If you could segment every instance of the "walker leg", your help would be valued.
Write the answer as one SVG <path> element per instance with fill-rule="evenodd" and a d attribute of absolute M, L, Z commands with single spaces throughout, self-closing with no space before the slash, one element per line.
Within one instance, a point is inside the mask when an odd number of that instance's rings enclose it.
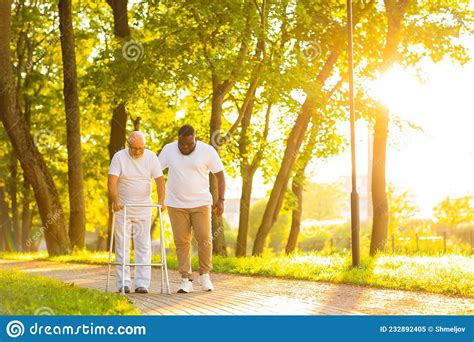
<path fill-rule="evenodd" d="M 162 232 L 161 217 L 161 209 L 162 208 L 158 207 L 159 220 L 160 230 L 160 263 L 163 264 L 163 238 Z M 160 293 L 164 293 L 164 274 L 163 265 L 160 267 L 161 277 L 161 286 Z"/>
<path fill-rule="evenodd" d="M 106 292 L 108 292 L 110 275 L 111 269 L 112 251 L 113 247 L 114 235 L 115 223 L 116 215 L 115 211 L 112 210 L 113 215 L 112 216 L 112 223 L 110 239 L 109 255 L 108 264 L 108 270 L 106 288 Z"/>
<path fill-rule="evenodd" d="M 163 283 L 164 281 L 165 289 L 165 293 L 170 294 L 171 294 L 171 292 L 169 282 L 167 266 L 166 253 L 164 237 L 164 232 L 162 220 L 162 216 L 161 207 L 158 207 L 159 214 L 160 228 L 160 243 L 161 257 L 161 261 L 162 267 L 161 265 L 162 281 L 162 294 L 163 292 Z"/>
<path fill-rule="evenodd" d="M 125 295 L 125 275 L 126 247 L 126 223 L 127 207 L 125 204 L 123 210 L 124 210 L 123 227 L 124 231 L 123 232 L 123 237 L 122 264 L 122 282 L 121 293 Z"/>

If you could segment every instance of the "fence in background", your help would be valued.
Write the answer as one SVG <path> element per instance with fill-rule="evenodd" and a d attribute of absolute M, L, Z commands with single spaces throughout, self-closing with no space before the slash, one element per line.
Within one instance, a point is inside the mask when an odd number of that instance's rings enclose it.
<path fill-rule="evenodd" d="M 464 232 L 443 232 L 438 235 L 425 236 L 417 233 L 413 235 L 393 235 L 387 238 L 386 251 L 410 253 L 423 252 L 431 252 L 436 251 L 444 253 L 453 252 L 466 252 L 474 253 L 474 230 Z M 305 251 L 318 250 L 316 251 L 327 250 L 333 252 L 345 251 L 351 249 L 351 240 L 348 236 L 347 238 L 313 239 L 307 241 L 303 240 L 299 242 L 299 249 Z M 370 244 L 370 241 L 365 242 Z"/>

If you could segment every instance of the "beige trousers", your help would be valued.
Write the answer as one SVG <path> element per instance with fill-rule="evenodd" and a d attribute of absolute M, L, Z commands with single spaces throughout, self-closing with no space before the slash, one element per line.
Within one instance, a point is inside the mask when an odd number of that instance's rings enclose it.
<path fill-rule="evenodd" d="M 211 217 L 211 205 L 206 205 L 194 208 L 181 208 L 167 207 L 173 232 L 174 241 L 175 243 L 178 262 L 178 269 L 182 277 L 192 279 L 191 256 L 191 244 L 193 233 L 198 246 L 199 268 L 198 270 L 200 274 L 209 273 L 212 269 L 212 250 Z"/>

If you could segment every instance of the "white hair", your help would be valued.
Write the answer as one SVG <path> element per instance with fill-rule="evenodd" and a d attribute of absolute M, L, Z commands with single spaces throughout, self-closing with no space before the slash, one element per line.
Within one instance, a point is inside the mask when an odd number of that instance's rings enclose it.
<path fill-rule="evenodd" d="M 134 131 L 129 135 L 128 142 L 130 144 L 137 140 L 138 139 L 142 141 L 143 141 L 144 145 L 146 143 L 146 139 L 144 134 L 142 132 L 138 131 Z"/>

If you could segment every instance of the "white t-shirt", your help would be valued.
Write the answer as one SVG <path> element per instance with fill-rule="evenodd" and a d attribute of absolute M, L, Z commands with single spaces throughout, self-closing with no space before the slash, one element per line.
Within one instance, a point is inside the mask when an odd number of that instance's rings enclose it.
<path fill-rule="evenodd" d="M 129 149 L 125 148 L 115 153 L 111 162 L 108 174 L 118 176 L 118 191 L 120 201 L 125 204 L 147 204 L 152 202 L 151 198 L 152 190 L 152 180 L 163 175 L 160 163 L 156 154 L 145 148 L 143 155 L 138 159 L 134 159 L 130 156 Z M 135 208 L 129 212 L 135 211 L 138 212 L 140 208 Z"/>
<path fill-rule="evenodd" d="M 212 204 L 212 197 L 209 187 L 209 172 L 216 173 L 223 171 L 224 169 L 222 162 L 217 152 L 212 146 L 198 140 L 195 149 L 190 155 L 183 155 L 178 147 L 178 141 L 165 145 L 159 156 L 160 163 L 163 169 L 169 169 L 165 200 L 167 206 L 179 208 L 193 208 Z"/>

